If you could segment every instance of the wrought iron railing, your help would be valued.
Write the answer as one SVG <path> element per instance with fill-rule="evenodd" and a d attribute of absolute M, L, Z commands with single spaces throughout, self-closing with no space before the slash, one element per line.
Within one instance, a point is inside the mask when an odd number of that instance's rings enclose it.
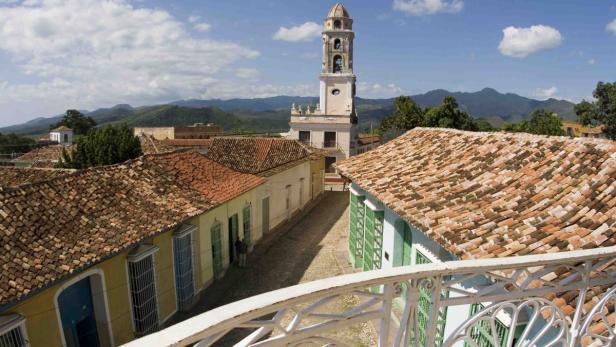
<path fill-rule="evenodd" d="M 506 258 L 457 261 L 419 265 L 351 274 L 305 283 L 255 296 L 214 309 L 153 334 L 129 343 L 129 347 L 154 346 L 209 346 L 230 335 L 241 333 L 234 341 L 226 341 L 220 345 L 250 346 L 354 345 L 338 333 L 350 327 L 373 322 L 374 333 L 369 344 L 383 346 L 545 346 L 587 346 L 613 346 L 616 342 L 614 307 L 616 300 L 616 273 L 616 246 L 588 250 Z M 438 336 L 439 313 L 444 309 L 463 308 L 463 305 L 476 307 L 468 317 L 461 317 L 457 325 L 449 328 L 444 336 Z M 426 292 L 429 296 L 430 302 L 427 320 L 418 320 L 420 299 Z M 333 305 L 340 300 L 343 304 Z"/>

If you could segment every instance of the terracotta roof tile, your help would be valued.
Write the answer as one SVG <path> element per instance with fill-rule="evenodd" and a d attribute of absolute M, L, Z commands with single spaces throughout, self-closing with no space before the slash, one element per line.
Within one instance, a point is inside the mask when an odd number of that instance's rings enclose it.
<path fill-rule="evenodd" d="M 255 174 L 264 175 L 268 172 L 284 165 L 296 165 L 300 162 L 308 160 L 312 153 L 305 147 L 297 141 L 293 140 L 276 138 L 236 137 L 219 137 L 213 139 L 212 144 L 207 154 L 209 158 L 228 167 L 241 172 Z"/>
<path fill-rule="evenodd" d="M 43 147 L 37 148 L 30 151 L 17 158 L 17 160 L 26 161 L 50 161 L 55 162 L 60 160 L 62 153 L 63 148 L 70 152 L 73 146 L 53 145 L 49 145 Z"/>
<path fill-rule="evenodd" d="M 143 160 L 152 162 L 158 165 L 170 175 L 180 182 L 187 184 L 196 190 L 202 193 L 209 199 L 218 203 L 222 203 L 234 198 L 252 189 L 265 182 L 263 178 L 251 174 L 241 173 L 221 165 L 199 153 L 195 152 L 176 152 L 167 154 L 146 156 Z"/>
<path fill-rule="evenodd" d="M 0 280 L 0 306 L 13 303 L 50 285 L 63 278 L 125 250 L 142 241 L 178 225 L 187 219 L 214 207 L 215 203 L 199 192 L 175 180 L 157 165 L 146 160 L 138 159 L 119 165 L 85 170 L 58 177 L 53 179 L 0 192 L 0 244 L 3 249 L 0 253 L 0 266 L 2 273 Z"/>
<path fill-rule="evenodd" d="M 14 187 L 22 185 L 35 183 L 47 180 L 74 172 L 76 170 L 62 169 L 52 169 L 30 168 L 0 167 L 0 188 L 5 187 Z"/>
<path fill-rule="evenodd" d="M 524 134 L 490 133 L 475 133 L 444 129 L 417 128 L 370 152 L 340 162 L 336 166 L 342 174 L 373 195 L 406 220 L 420 229 L 454 254 L 462 258 L 499 257 L 581 249 L 616 243 L 616 213 L 614 195 L 616 187 L 616 143 L 606 140 L 540 136 Z"/>

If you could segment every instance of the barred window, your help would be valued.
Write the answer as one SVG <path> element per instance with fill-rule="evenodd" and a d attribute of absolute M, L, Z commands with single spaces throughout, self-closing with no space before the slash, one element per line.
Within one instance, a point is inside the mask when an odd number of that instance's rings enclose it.
<path fill-rule="evenodd" d="M 130 293 L 132 308 L 134 326 L 136 335 L 145 335 L 157 331 L 159 326 L 159 319 L 155 270 L 155 254 L 158 250 L 158 247 L 149 245 L 141 245 L 128 256 L 128 270 Z"/>
<path fill-rule="evenodd" d="M 23 316 L 16 314 L 12 314 L 10 315 L 0 316 L 0 347 L 28 347 L 29 345 L 25 331 L 25 319 Z"/>
<path fill-rule="evenodd" d="M 176 287 L 176 293 L 179 310 L 183 311 L 187 309 L 192 305 L 194 297 L 195 289 L 193 255 L 193 231 L 197 228 L 191 225 L 185 225 L 174 234 L 173 243 L 174 264 Z"/>

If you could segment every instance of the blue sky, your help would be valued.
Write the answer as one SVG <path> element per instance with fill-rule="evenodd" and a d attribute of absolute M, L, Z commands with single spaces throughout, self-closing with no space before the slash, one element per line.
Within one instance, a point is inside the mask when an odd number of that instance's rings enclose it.
<path fill-rule="evenodd" d="M 321 50 L 318 28 L 334 1 L 264 0 L 137 1 L 119 0 L 0 0 L 0 125 L 19 123 L 38 116 L 61 113 L 68 108 L 92 109 L 123 103 L 138 105 L 161 103 L 184 98 L 262 97 L 276 95 L 317 95 Z M 402 94 L 416 94 L 439 88 L 455 91 L 475 91 L 486 87 L 536 98 L 556 97 L 576 101 L 590 97 L 596 81 L 616 81 L 616 1 L 598 0 L 528 1 L 459 0 L 348 0 L 344 2 L 355 22 L 355 72 L 358 77 L 358 94 L 363 97 L 390 97 Z"/>

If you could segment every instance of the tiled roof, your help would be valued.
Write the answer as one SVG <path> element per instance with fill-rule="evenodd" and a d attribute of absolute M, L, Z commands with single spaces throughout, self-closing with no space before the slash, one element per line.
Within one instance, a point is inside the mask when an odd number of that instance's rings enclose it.
<path fill-rule="evenodd" d="M 337 164 L 339 171 L 385 204 L 403 218 L 420 229 L 451 252 L 463 259 L 546 253 L 615 245 L 616 239 L 616 143 L 606 140 L 499 133 L 475 133 L 452 130 L 417 128 L 370 152 L 348 159 Z"/>
<path fill-rule="evenodd" d="M 74 170 L 64 169 L 51 169 L 29 168 L 5 167 L 0 167 L 0 189 L 3 187 L 14 187 L 22 185 L 35 183 L 47 180 L 74 172 Z"/>
<path fill-rule="evenodd" d="M 175 150 L 175 148 L 168 146 L 164 144 L 160 141 L 153 138 L 152 136 L 142 134 L 138 136 L 141 146 L 142 152 L 145 154 L 155 154 L 160 153 L 171 152 Z"/>
<path fill-rule="evenodd" d="M 215 162 L 196 152 L 176 152 L 160 155 L 151 155 L 144 158 L 145 161 L 150 161 L 158 165 L 170 175 L 179 181 L 187 184 L 196 190 L 202 193 L 209 199 L 218 203 L 223 203 L 248 191 L 265 182 L 264 178 L 250 174 L 242 173 L 235 171 Z"/>
<path fill-rule="evenodd" d="M 295 165 L 310 158 L 311 152 L 305 147 L 297 141 L 293 140 L 277 138 L 235 137 L 221 137 L 213 139 L 212 144 L 207 154 L 209 158 L 219 163 L 238 171 L 246 173 L 265 175 L 270 171 L 287 164 L 296 163 L 292 165 Z"/>
<path fill-rule="evenodd" d="M 62 149 L 65 148 L 67 152 L 71 151 L 73 146 L 54 145 L 46 146 L 34 149 L 28 152 L 17 158 L 17 160 L 26 161 L 50 161 L 54 162 L 60 160 L 62 153 Z"/>
<path fill-rule="evenodd" d="M 51 131 L 72 131 L 72 129 L 66 126 L 62 125 L 62 126 L 56 128 Z"/>
<path fill-rule="evenodd" d="M 177 182 L 155 164 L 141 159 L 137 159 L 120 165 L 84 170 L 42 182 L 0 192 L 0 266 L 2 273 L 0 280 L 0 306 L 13 303 L 48 286 L 69 275 L 128 249 L 139 242 L 176 226 L 189 218 L 212 208 L 215 204 L 197 191 Z"/>
<path fill-rule="evenodd" d="M 213 139 L 166 139 L 159 141 L 164 145 L 172 147 L 181 148 L 208 148 L 211 146 Z"/>
<path fill-rule="evenodd" d="M 368 135 L 366 136 L 359 136 L 358 141 L 359 144 L 362 145 L 367 145 L 380 142 L 380 137 L 376 135 Z"/>

